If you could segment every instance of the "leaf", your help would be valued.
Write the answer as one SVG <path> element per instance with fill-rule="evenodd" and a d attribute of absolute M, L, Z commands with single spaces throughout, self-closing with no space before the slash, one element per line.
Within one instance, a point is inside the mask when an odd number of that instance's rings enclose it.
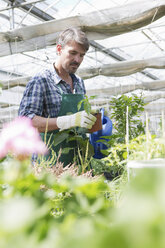
<path fill-rule="evenodd" d="M 84 99 L 80 101 L 77 106 L 78 112 L 81 108 L 81 106 L 84 101 Z"/>
<path fill-rule="evenodd" d="M 55 135 L 54 142 L 55 147 L 56 146 L 62 142 L 66 139 L 67 139 L 69 135 L 68 131 L 62 131 L 64 132 L 59 132 Z"/>
<path fill-rule="evenodd" d="M 87 102 L 84 102 L 84 108 L 87 113 L 90 114 L 91 109 L 91 105 Z"/>
<path fill-rule="evenodd" d="M 123 152 L 123 155 L 122 155 L 124 159 L 127 159 L 127 152 Z"/>
<path fill-rule="evenodd" d="M 84 104 L 84 109 L 88 115 L 89 113 L 90 115 L 91 109 L 91 105 L 89 101 L 89 99 L 93 99 L 97 96 L 92 96 L 88 98 L 87 94 L 86 96 L 85 94 L 85 98 L 80 101 L 77 106 L 78 110 L 80 110 L 82 104 Z"/>
<path fill-rule="evenodd" d="M 94 95 L 92 96 L 89 97 L 90 100 L 96 98 L 96 95 Z"/>
<path fill-rule="evenodd" d="M 67 147 L 62 149 L 62 154 L 68 154 L 70 150 L 74 149 L 70 147 Z"/>

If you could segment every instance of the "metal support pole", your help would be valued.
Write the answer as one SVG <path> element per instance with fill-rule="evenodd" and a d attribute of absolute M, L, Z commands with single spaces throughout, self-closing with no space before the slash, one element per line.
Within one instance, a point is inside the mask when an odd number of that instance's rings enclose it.
<path fill-rule="evenodd" d="M 19 4 L 13 4 L 15 5 L 12 4 L 11 6 L 0 9 L 0 12 L 12 9 L 17 8 L 30 4 L 32 4 L 45 1 L 46 0 L 33 0 Z"/>

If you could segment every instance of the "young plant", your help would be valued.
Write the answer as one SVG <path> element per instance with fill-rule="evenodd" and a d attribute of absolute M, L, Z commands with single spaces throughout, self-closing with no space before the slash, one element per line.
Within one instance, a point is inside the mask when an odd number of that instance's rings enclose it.
<path fill-rule="evenodd" d="M 80 101 L 77 106 L 78 108 L 78 112 L 80 110 L 82 105 L 83 105 L 84 109 L 88 115 L 89 113 L 90 115 L 92 108 L 91 110 L 91 105 L 90 100 L 94 99 L 96 96 L 92 96 L 88 97 L 89 96 L 85 95 L 85 98 Z"/>
<path fill-rule="evenodd" d="M 128 107 L 129 137 L 130 140 L 140 135 L 140 134 L 144 134 L 144 125 L 141 120 L 140 117 L 141 113 L 144 111 L 144 107 L 146 104 L 145 105 L 144 100 L 141 95 L 140 97 L 134 94 L 132 94 L 132 96 L 121 95 L 120 97 L 113 97 L 110 103 L 112 111 L 111 113 L 111 117 L 113 121 L 113 125 L 115 130 L 115 138 L 118 137 L 119 141 L 120 142 L 124 143 L 125 142 L 126 130 L 126 117 L 127 105 Z"/>
<path fill-rule="evenodd" d="M 106 141 L 105 144 L 107 146 L 107 150 L 100 150 L 106 156 L 99 161 L 93 162 L 92 166 L 96 174 L 103 172 L 107 174 L 108 178 L 112 179 L 118 176 L 122 175 L 125 169 L 127 154 L 127 147 L 125 143 L 126 131 L 126 110 L 128 105 L 128 111 L 129 133 L 129 138 L 130 140 L 140 135 L 140 134 L 144 134 L 145 128 L 144 130 L 144 125 L 140 119 L 140 115 L 144 110 L 145 103 L 143 98 L 134 94 L 130 97 L 125 95 L 121 95 L 120 97 L 113 97 L 110 102 L 110 106 L 112 110 L 111 115 L 111 119 L 113 123 L 114 132 L 109 138 L 108 136 L 109 141 Z"/>

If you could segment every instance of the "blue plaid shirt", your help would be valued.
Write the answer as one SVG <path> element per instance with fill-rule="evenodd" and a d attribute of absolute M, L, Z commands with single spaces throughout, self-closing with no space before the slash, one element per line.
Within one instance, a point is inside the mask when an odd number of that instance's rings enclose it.
<path fill-rule="evenodd" d="M 31 79 L 28 83 L 24 92 L 23 97 L 21 101 L 18 113 L 18 115 L 22 116 L 26 116 L 32 119 L 35 115 L 41 116 L 44 117 L 57 117 L 59 113 L 61 105 L 62 95 L 63 92 L 65 94 L 72 93 L 70 85 L 61 79 L 54 68 L 51 68 L 39 73 Z M 73 88 L 75 93 L 80 94 L 84 94 L 86 93 L 83 80 L 74 74 L 71 74 L 71 75 L 73 82 Z"/>

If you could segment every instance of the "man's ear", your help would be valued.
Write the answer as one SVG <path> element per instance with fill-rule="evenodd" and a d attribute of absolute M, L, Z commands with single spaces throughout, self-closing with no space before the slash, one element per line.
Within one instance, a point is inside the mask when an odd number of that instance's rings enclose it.
<path fill-rule="evenodd" d="M 57 54 L 58 55 L 62 54 L 61 53 L 62 48 L 61 44 L 57 44 L 56 48 Z"/>

